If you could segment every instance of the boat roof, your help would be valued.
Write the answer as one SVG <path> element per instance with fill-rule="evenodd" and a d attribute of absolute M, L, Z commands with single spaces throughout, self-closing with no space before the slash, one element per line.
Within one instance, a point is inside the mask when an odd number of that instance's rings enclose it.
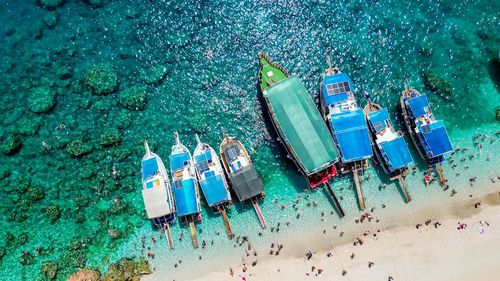
<path fill-rule="evenodd" d="M 348 92 L 352 92 L 355 91 L 355 85 L 347 74 L 343 73 L 337 73 L 333 75 L 328 75 L 324 77 L 323 81 L 322 92 L 322 98 L 325 105 L 340 103 L 349 99 Z"/>
<path fill-rule="evenodd" d="M 159 168 L 157 160 L 155 157 L 153 157 L 142 161 L 141 165 L 142 167 L 142 171 L 143 181 L 156 174 L 159 170 Z"/>
<path fill-rule="evenodd" d="M 317 108 L 300 80 L 297 77 L 293 76 L 275 84 L 267 90 L 264 94 L 272 110 L 272 115 L 277 124 L 277 128 L 281 133 L 285 141 L 291 148 L 291 152 L 306 174 L 311 174 L 323 169 L 328 165 L 334 162 L 338 158 L 338 154 L 331 136 Z"/>
<path fill-rule="evenodd" d="M 372 152 L 369 134 L 364 114 L 362 109 L 357 109 L 355 110 L 342 112 L 331 116 L 330 122 L 334 136 L 340 151 L 342 162 L 345 163 L 367 159 L 372 157 Z"/>
<path fill-rule="evenodd" d="M 403 137 L 399 137 L 389 141 L 379 143 L 381 150 L 381 152 L 385 159 L 390 171 L 394 171 L 394 170 L 403 168 L 410 164 L 413 160 L 411 156 L 410 152 L 405 141 Z"/>
<path fill-rule="evenodd" d="M 413 118 L 418 118 L 425 115 L 426 113 L 426 107 L 428 110 L 429 104 L 428 100 L 425 94 L 423 94 L 410 99 L 405 100 L 410 108 Z"/>
<path fill-rule="evenodd" d="M 377 133 L 381 131 L 386 128 L 387 128 L 387 124 L 386 121 L 390 121 L 388 112 L 386 108 L 382 108 L 382 109 L 376 111 L 369 114 L 368 115 L 368 120 L 371 126 Z"/>
<path fill-rule="evenodd" d="M 260 195 L 264 191 L 263 186 L 253 165 L 254 164 L 250 164 L 242 168 L 237 171 L 237 172 L 229 174 L 230 179 L 235 193 L 240 201 L 244 201 L 253 197 Z"/>
<path fill-rule="evenodd" d="M 200 212 L 198 205 L 196 191 L 195 182 L 193 178 L 187 178 L 189 179 L 179 180 L 174 182 L 173 187 L 173 193 L 175 201 L 177 213 L 180 216 L 184 216 L 194 214 Z"/>
<path fill-rule="evenodd" d="M 443 122 L 440 120 L 430 124 L 420 124 L 419 129 L 423 138 L 424 142 L 424 147 L 427 153 L 431 157 L 436 157 L 452 151 L 453 149 L 451 142 Z"/>
<path fill-rule="evenodd" d="M 171 204 L 168 203 L 167 190 L 165 185 L 162 181 L 160 177 L 159 177 L 146 182 L 146 188 L 142 190 L 143 199 L 148 218 L 151 219 L 160 217 L 165 216 L 172 213 Z"/>
<path fill-rule="evenodd" d="M 184 163 L 187 161 L 188 163 L 191 159 L 189 152 L 182 152 L 184 153 L 174 154 L 170 155 L 170 163 L 171 171 L 175 171 L 184 167 Z"/>
<path fill-rule="evenodd" d="M 207 202 L 210 207 L 230 200 L 229 194 L 226 188 L 225 182 L 220 174 L 216 175 L 214 171 L 208 171 L 204 173 L 205 175 L 205 179 L 200 181 L 200 185 Z"/>

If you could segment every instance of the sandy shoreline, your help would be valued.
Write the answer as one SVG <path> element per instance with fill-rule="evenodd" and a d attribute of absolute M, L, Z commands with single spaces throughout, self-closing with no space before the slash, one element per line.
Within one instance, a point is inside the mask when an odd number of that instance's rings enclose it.
<path fill-rule="evenodd" d="M 498 186 L 491 186 L 489 194 L 479 197 L 472 197 L 462 192 L 453 205 L 448 202 L 442 206 L 432 206 L 415 210 L 410 209 L 397 213 L 380 209 L 371 214 L 371 220 L 365 219 L 363 223 L 346 222 L 334 227 L 330 225 L 324 228 L 312 229 L 307 233 L 285 235 L 276 242 L 273 248 L 269 245 L 261 245 L 248 251 L 248 256 L 243 254 L 241 259 L 234 258 L 224 266 L 212 265 L 213 270 L 206 270 L 211 267 L 202 266 L 176 272 L 174 276 L 161 276 L 156 273 L 141 280 L 218 280 L 306 280 L 310 279 L 325 280 L 389 280 L 390 275 L 396 280 L 496 280 L 497 268 L 500 264 L 500 254 L 494 245 L 500 245 L 500 199 Z M 457 231 L 457 222 L 465 223 L 469 226 L 462 232 Z M 479 233 L 480 221 L 487 221 L 489 226 L 483 223 L 484 234 Z M 278 243 L 284 245 L 278 257 L 275 254 Z M 363 240 L 363 245 L 352 245 L 356 238 Z M 310 250 L 313 254 L 309 261 L 305 255 Z M 475 202 L 482 202 L 478 208 L 473 207 Z M 233 268 L 234 276 L 230 276 L 229 268 Z M 434 223 L 439 221 L 441 225 L 436 228 Z M 244 263 L 248 269 L 243 273 Z M 343 270 L 347 272 L 346 276 L 342 277 Z M 369 262 L 374 262 L 373 266 L 369 268 Z M 432 221 L 428 224 L 424 224 L 427 219 Z M 318 275 L 318 269 L 322 269 L 322 273 Z M 243 244 L 242 251 L 248 247 Z M 273 249 L 273 256 L 268 252 Z M 256 265 L 252 266 L 253 261 L 257 261 Z M 423 225 L 416 229 L 418 223 Z M 255 249 L 257 256 L 252 255 Z M 352 252 L 356 256 L 351 259 Z"/>

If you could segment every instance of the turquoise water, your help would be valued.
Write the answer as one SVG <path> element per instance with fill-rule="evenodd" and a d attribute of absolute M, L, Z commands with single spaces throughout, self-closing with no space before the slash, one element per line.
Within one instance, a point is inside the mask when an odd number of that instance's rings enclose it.
<path fill-rule="evenodd" d="M 95 7 L 85 1 L 65 0 L 56 8 L 43 7 L 36 1 L 0 1 L 0 114 L 1 118 L 0 137 L 3 152 L 0 156 L 1 210 L 0 225 L 0 280 L 30 280 L 43 278 L 40 271 L 44 261 L 58 262 L 58 279 L 62 280 L 83 266 L 104 270 L 108 264 L 124 256 L 141 255 L 140 235 L 158 235 L 145 218 L 140 190 L 140 160 L 143 154 L 142 141 L 147 139 L 152 149 L 166 161 L 173 141 L 173 131 L 178 130 L 183 142 L 193 150 L 195 131 L 216 148 L 221 140 L 221 128 L 242 140 L 249 150 L 264 184 L 268 196 L 261 205 L 270 226 L 293 220 L 288 232 L 299 231 L 316 224 L 322 210 L 327 213 L 327 223 L 340 223 L 323 191 L 305 193 L 306 182 L 287 159 L 265 118 L 257 96 L 256 83 L 258 51 L 265 51 L 291 73 L 299 76 L 315 99 L 325 64 L 325 51 L 330 50 L 333 63 L 349 74 L 358 86 L 358 102 L 363 104 L 363 91 L 370 92 L 375 101 L 389 108 L 393 118 L 397 117 L 396 106 L 405 79 L 412 86 L 428 94 L 435 115 L 446 123 L 455 147 L 468 147 L 470 151 L 455 155 L 457 168 L 452 169 L 450 163 L 443 165 L 453 187 L 462 190 L 469 188 L 468 177 L 479 176 L 477 190 L 499 171 L 498 141 L 491 143 L 500 127 L 496 116 L 500 101 L 499 25 L 500 3 L 493 1 L 419 1 L 415 3 L 396 1 L 352 1 L 346 4 L 327 1 L 164 1 L 103 1 Z M 177 236 L 182 231 L 185 237 L 173 251 L 166 251 L 162 239 L 152 249 L 158 256 L 153 263 L 156 267 L 167 264 L 169 270 L 178 258 L 200 264 L 222 250 L 230 255 L 237 251 L 225 236 L 221 219 L 208 213 L 205 206 L 203 223 L 197 226 L 202 240 L 214 240 L 214 247 L 192 250 L 186 227 L 175 226 L 172 232 Z M 364 174 L 364 190 L 368 208 L 387 201 L 396 208 L 404 205 L 393 183 L 379 192 L 378 186 L 388 180 L 378 169 L 371 168 Z M 229 216 L 236 234 L 255 237 L 260 228 L 252 209 L 235 204 Z M 333 181 L 347 214 L 357 214 L 355 194 L 349 187 L 353 183 L 347 175 Z M 435 196 L 440 188 L 425 189 L 422 183 L 423 165 L 417 160 L 418 171 L 409 178 L 412 195 L 418 201 Z M 487 134 L 480 154 L 474 137 L 476 133 Z M 291 205 L 300 194 L 300 225 Z M 306 194 L 318 204 L 305 205 Z M 199 254 L 206 256 L 202 262 L 197 260 Z"/>

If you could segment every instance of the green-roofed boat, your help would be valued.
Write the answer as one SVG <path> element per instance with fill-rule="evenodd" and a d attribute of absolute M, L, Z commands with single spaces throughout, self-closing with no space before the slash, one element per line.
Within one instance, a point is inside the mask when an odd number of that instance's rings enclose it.
<path fill-rule="evenodd" d="M 344 214 L 329 184 L 329 180 L 337 174 L 335 164 L 338 160 L 338 154 L 331 136 L 316 106 L 301 81 L 295 76 L 291 76 L 279 65 L 271 61 L 265 53 L 259 53 L 260 68 L 258 79 L 259 87 L 263 95 L 270 118 L 283 146 L 300 171 L 307 179 L 309 186 L 314 188 L 324 183 L 341 217 Z"/>

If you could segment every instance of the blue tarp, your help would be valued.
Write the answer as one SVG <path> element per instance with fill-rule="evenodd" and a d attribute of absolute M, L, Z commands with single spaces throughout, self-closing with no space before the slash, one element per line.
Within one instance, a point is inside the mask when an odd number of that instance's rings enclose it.
<path fill-rule="evenodd" d="M 430 125 L 421 125 L 421 134 L 425 142 L 424 146 L 429 157 L 436 157 L 452 151 L 453 150 L 452 145 L 446 130 L 441 120 L 435 123 Z"/>
<path fill-rule="evenodd" d="M 414 118 L 418 118 L 426 114 L 425 109 L 425 108 L 430 106 L 429 105 L 426 95 L 422 95 L 406 100 L 406 101 L 409 106 Z"/>
<path fill-rule="evenodd" d="M 390 172 L 394 171 L 394 170 L 402 168 L 406 166 L 412 162 L 412 158 L 408 148 L 402 136 L 395 139 L 387 142 L 380 143 L 382 153 L 388 161 L 387 162 Z"/>
<path fill-rule="evenodd" d="M 175 171 L 184 167 L 184 162 L 188 161 L 189 162 L 190 161 L 190 157 L 188 152 L 178 154 L 170 155 L 170 163 L 171 171 Z"/>
<path fill-rule="evenodd" d="M 389 119 L 389 115 L 388 112 L 386 108 L 377 111 L 369 114 L 368 116 L 369 124 L 370 122 L 372 128 L 378 133 L 379 132 L 387 127 L 386 121 L 390 120 Z"/>
<path fill-rule="evenodd" d="M 180 216 L 184 216 L 192 214 L 195 214 L 199 212 L 198 208 L 196 192 L 194 179 L 190 178 L 179 181 L 174 182 L 173 194 L 174 196 L 177 213 Z"/>
<path fill-rule="evenodd" d="M 325 77 L 323 82 L 322 91 L 323 101 L 325 105 L 328 105 L 338 103 L 342 101 L 346 101 L 348 99 L 348 95 L 346 91 L 340 90 L 338 94 L 329 95 L 327 90 L 327 86 L 345 82 L 348 83 L 351 92 L 355 90 L 355 86 L 347 74 L 343 73 L 337 73 L 339 74 L 330 75 Z M 341 87 L 341 88 L 345 90 L 345 87 Z"/>
<path fill-rule="evenodd" d="M 212 176 L 207 176 L 206 180 L 201 180 L 200 183 L 202 190 L 207 201 L 209 206 L 213 207 L 212 206 L 225 201 L 229 200 L 228 194 L 226 189 L 221 175 L 216 176 L 212 174 Z"/>
<path fill-rule="evenodd" d="M 142 168 L 143 180 L 145 180 L 151 176 L 152 176 L 158 172 L 159 168 L 158 169 L 158 164 L 156 158 L 153 157 L 146 160 L 142 161 Z"/>
<path fill-rule="evenodd" d="M 364 110 L 358 109 L 357 110 L 339 113 L 332 116 L 331 123 L 332 130 L 334 134 L 334 138 L 339 148 L 341 155 L 342 162 L 347 163 L 370 158 L 372 154 L 370 139 L 366 122 L 363 111 Z"/>

